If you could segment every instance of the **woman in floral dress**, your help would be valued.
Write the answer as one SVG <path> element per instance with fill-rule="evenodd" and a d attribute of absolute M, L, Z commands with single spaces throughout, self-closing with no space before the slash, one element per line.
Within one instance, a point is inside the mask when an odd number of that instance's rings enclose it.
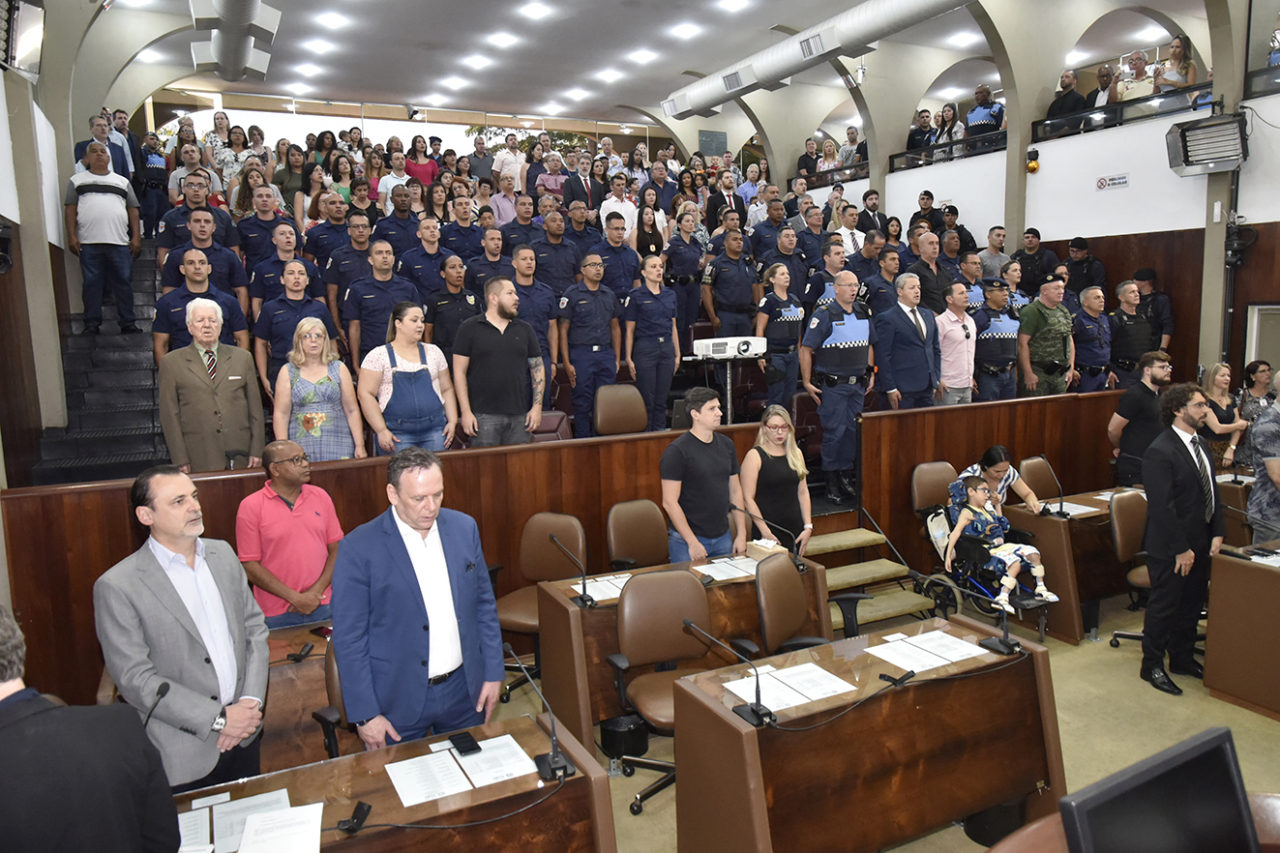
<path fill-rule="evenodd" d="M 299 322 L 294 334 L 292 350 L 276 381 L 273 427 L 276 439 L 289 439 L 299 444 L 312 462 L 366 457 L 360 411 L 351 374 L 333 350 L 323 322 L 313 316 Z"/>

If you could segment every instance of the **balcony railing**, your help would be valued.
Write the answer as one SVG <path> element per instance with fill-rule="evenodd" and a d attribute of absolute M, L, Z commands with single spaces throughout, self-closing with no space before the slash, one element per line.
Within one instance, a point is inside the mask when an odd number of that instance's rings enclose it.
<path fill-rule="evenodd" d="M 1212 95 L 1212 82 L 1134 100 L 1111 103 L 1101 107 L 1032 123 L 1032 142 L 1039 142 L 1084 132 L 1088 132 L 1173 113 L 1209 108 Z"/>
<path fill-rule="evenodd" d="M 1005 149 L 1007 145 L 1006 131 L 997 131 L 896 154 L 890 156 L 890 173 L 925 166 L 936 163 L 962 159 Z"/>

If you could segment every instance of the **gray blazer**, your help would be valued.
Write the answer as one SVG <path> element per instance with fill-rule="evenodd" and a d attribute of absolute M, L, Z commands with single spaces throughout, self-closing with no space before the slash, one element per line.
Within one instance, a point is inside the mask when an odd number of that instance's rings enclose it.
<path fill-rule="evenodd" d="M 218 362 L 215 380 L 210 381 L 204 361 L 194 343 L 169 353 L 161 359 L 158 372 L 158 397 L 161 425 L 171 459 L 176 466 L 189 465 L 192 472 L 227 469 L 227 451 L 237 451 L 236 468 L 244 468 L 247 456 L 262 457 L 264 443 L 264 415 L 253 358 L 245 350 L 223 344 L 218 347 Z"/>
<path fill-rule="evenodd" d="M 168 680 L 170 689 L 157 705 L 146 731 L 160 752 L 171 787 L 202 778 L 212 771 L 220 756 L 211 727 L 222 707 L 217 676 L 194 621 L 146 543 L 139 550 L 104 573 L 94 584 L 95 627 L 108 670 L 123 698 L 143 717 L 156 699 L 158 685 Z M 250 592 L 244 570 L 228 542 L 205 539 L 205 557 L 222 597 L 237 661 L 236 698 L 247 695 L 266 700 L 268 673 L 268 632 L 261 609 Z"/>

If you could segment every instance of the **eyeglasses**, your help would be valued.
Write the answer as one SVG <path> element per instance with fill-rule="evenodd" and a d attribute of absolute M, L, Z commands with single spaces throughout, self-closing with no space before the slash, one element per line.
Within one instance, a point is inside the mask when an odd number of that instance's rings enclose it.
<path fill-rule="evenodd" d="M 277 463 L 286 463 L 295 465 L 299 465 L 305 462 L 310 462 L 309 457 L 305 452 L 294 457 L 278 460 Z"/>
<path fill-rule="evenodd" d="M 774 431 L 783 432 L 787 432 L 792 429 L 791 425 L 783 423 L 785 424 L 765 424 L 765 428 Z"/>
<path fill-rule="evenodd" d="M 581 265 L 584 267 L 602 267 L 606 265 L 602 262 L 588 262 Z"/>

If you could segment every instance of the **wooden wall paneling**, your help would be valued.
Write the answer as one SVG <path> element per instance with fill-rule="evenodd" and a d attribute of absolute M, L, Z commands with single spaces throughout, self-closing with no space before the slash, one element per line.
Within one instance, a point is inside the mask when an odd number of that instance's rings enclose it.
<path fill-rule="evenodd" d="M 1235 293 L 1232 307 L 1231 344 L 1228 360 L 1232 367 L 1233 386 L 1238 388 L 1244 379 L 1243 368 L 1248 361 L 1244 356 L 1246 338 L 1248 305 L 1256 303 L 1280 303 L 1280 283 L 1275 275 L 1280 266 L 1280 221 L 1250 225 L 1258 234 L 1257 242 L 1247 251 L 1244 264 L 1235 272 Z"/>
<path fill-rule="evenodd" d="M 0 363 L 4 363 L 4 370 L 0 372 L 0 397 L 4 402 L 0 407 L 0 431 L 3 435 L 3 455 L 7 482 L 12 486 L 26 486 L 31 484 L 31 471 L 38 460 L 42 425 L 23 268 L 18 225 L 10 225 L 12 232 L 9 249 L 13 267 L 0 277 Z"/>

